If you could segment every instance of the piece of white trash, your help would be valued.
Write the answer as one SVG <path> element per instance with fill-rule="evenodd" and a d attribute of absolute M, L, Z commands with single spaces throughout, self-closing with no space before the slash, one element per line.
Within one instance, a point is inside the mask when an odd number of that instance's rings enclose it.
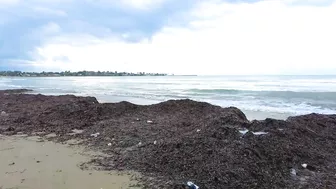
<path fill-rule="evenodd" d="M 187 185 L 193 189 L 199 189 L 199 187 L 192 182 L 189 181 L 188 180 Z"/>
<path fill-rule="evenodd" d="M 147 123 L 153 123 L 153 121 L 149 120 L 148 119 Z"/>
<path fill-rule="evenodd" d="M 261 132 L 263 131 L 259 132 L 251 132 L 255 135 L 265 135 L 269 133 L 265 132 Z"/>
<path fill-rule="evenodd" d="M 91 134 L 90 136 L 96 137 L 101 134 L 99 133 L 94 133 L 96 134 Z"/>
<path fill-rule="evenodd" d="M 156 139 L 154 142 L 154 145 L 158 144 L 157 143 Z"/>
<path fill-rule="evenodd" d="M 4 111 L 3 110 L 0 114 L 2 116 L 8 116 L 8 114 Z"/>
<path fill-rule="evenodd" d="M 297 174 L 295 169 L 293 168 L 289 170 L 291 171 L 290 172 L 292 176 L 296 176 L 296 174 Z"/>
<path fill-rule="evenodd" d="M 108 146 L 112 146 L 112 143 L 108 143 Z"/>
<path fill-rule="evenodd" d="M 302 164 L 303 169 L 304 168 L 307 168 L 308 165 L 306 164 Z"/>
<path fill-rule="evenodd" d="M 250 130 L 246 129 L 244 130 L 239 130 L 240 133 L 244 135 Z"/>
<path fill-rule="evenodd" d="M 197 128 L 196 132 L 200 132 L 202 130 L 198 129 Z"/>

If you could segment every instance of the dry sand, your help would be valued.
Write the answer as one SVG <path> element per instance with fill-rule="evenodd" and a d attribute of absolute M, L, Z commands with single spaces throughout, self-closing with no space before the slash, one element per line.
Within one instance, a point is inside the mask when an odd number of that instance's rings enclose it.
<path fill-rule="evenodd" d="M 83 149 L 79 147 L 72 147 L 47 141 L 40 141 L 39 137 L 8 136 L 0 135 L 0 189 L 119 189 L 130 188 L 135 189 L 136 182 L 132 181 L 130 174 L 119 174 L 115 172 L 97 171 L 92 169 L 86 170 L 81 170 L 78 165 L 91 159 L 87 152 L 85 154 Z"/>

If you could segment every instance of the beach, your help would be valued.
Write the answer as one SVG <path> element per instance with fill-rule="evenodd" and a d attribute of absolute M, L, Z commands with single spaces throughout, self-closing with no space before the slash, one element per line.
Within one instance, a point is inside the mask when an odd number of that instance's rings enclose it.
<path fill-rule="evenodd" d="M 202 188 L 268 188 L 336 188 L 336 182 L 336 150 L 336 115 L 317 114 L 315 113 L 290 117 L 286 120 L 268 119 L 250 121 L 240 109 L 233 107 L 224 108 L 207 103 L 190 100 L 171 100 L 151 105 L 138 105 L 125 101 L 117 103 L 99 103 L 95 97 L 83 97 L 71 95 L 49 96 L 38 94 L 25 94 L 32 91 L 22 89 L 0 91 L 0 133 L 4 139 L 2 144 L 8 157 L 1 157 L 2 167 L 7 171 L 19 176 L 13 177 L 15 184 L 20 186 L 22 179 L 28 183 L 30 179 L 22 177 L 29 168 L 40 181 L 46 177 L 39 178 L 39 172 L 55 162 L 61 166 L 66 162 L 64 169 L 71 174 L 64 174 L 62 178 L 55 176 L 60 174 L 59 168 L 48 168 L 49 179 L 59 179 L 71 186 L 78 184 L 72 176 L 77 175 L 89 180 L 91 167 L 97 167 L 100 171 L 137 173 L 135 186 L 152 189 L 161 188 L 177 189 L 188 188 L 186 184 L 189 180 Z M 52 158 L 46 157 L 39 159 L 42 155 L 34 154 L 28 158 L 24 155 L 38 151 L 44 156 L 58 149 L 66 156 L 76 152 L 63 146 L 72 141 L 86 152 L 94 151 L 95 155 L 88 158 L 78 157 L 72 159 Z M 26 152 L 21 149 L 41 149 L 44 145 L 50 145 L 47 151 L 39 150 L 29 150 L 16 162 L 11 151 Z M 101 179 L 100 184 L 106 187 L 115 176 L 100 176 L 105 172 L 96 172 Z M 109 188 L 130 187 L 129 177 L 122 177 L 121 182 Z M 42 138 L 44 142 L 29 142 L 28 138 L 14 140 L 17 135 Z M 80 172 L 77 165 L 84 160 L 80 167 L 85 171 Z M 6 187 L 15 187 L 10 183 L 6 183 Z"/>
<path fill-rule="evenodd" d="M 98 171 L 92 166 L 82 170 L 80 166 L 90 160 L 95 153 L 86 151 L 82 147 L 71 145 L 73 143 L 67 143 L 61 144 L 52 142 L 37 136 L 18 135 L 10 136 L 0 135 L 0 189 L 58 189 L 107 189 L 111 188 L 115 189 L 138 188 L 130 186 L 136 186 L 137 183 L 132 180 L 131 174 L 129 174 L 113 171 Z"/>

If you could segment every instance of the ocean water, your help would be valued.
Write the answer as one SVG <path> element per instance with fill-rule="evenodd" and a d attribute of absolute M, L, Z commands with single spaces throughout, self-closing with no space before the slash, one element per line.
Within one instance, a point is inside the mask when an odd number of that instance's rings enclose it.
<path fill-rule="evenodd" d="M 269 117 L 281 119 L 285 119 L 289 116 L 305 114 L 311 113 L 336 114 L 336 76 L 174 76 L 152 77 L 141 77 L 61 77 L 39 78 L 10 78 L 6 77 L 0 78 L 0 89 L 7 89 L 24 88 L 33 89 L 37 93 L 52 95 L 70 94 L 88 96 L 94 96 L 101 102 L 116 102 L 125 100 L 138 104 L 151 104 L 160 102 L 171 99 L 183 99 L 187 98 L 195 100 L 207 102 L 224 107 L 235 106 L 239 108 L 246 114 L 249 119 L 262 119 Z"/>

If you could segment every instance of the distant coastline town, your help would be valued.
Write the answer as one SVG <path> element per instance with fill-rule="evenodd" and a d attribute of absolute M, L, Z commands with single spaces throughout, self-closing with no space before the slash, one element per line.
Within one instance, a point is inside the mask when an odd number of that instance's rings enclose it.
<path fill-rule="evenodd" d="M 113 71 L 115 72 L 105 71 L 86 71 L 72 72 L 68 71 L 58 72 L 32 72 L 12 71 L 0 71 L 0 77 L 55 77 L 76 76 L 167 76 L 167 74 L 159 73 L 149 73 L 141 72 L 135 73 L 125 72 L 121 72 Z"/>

